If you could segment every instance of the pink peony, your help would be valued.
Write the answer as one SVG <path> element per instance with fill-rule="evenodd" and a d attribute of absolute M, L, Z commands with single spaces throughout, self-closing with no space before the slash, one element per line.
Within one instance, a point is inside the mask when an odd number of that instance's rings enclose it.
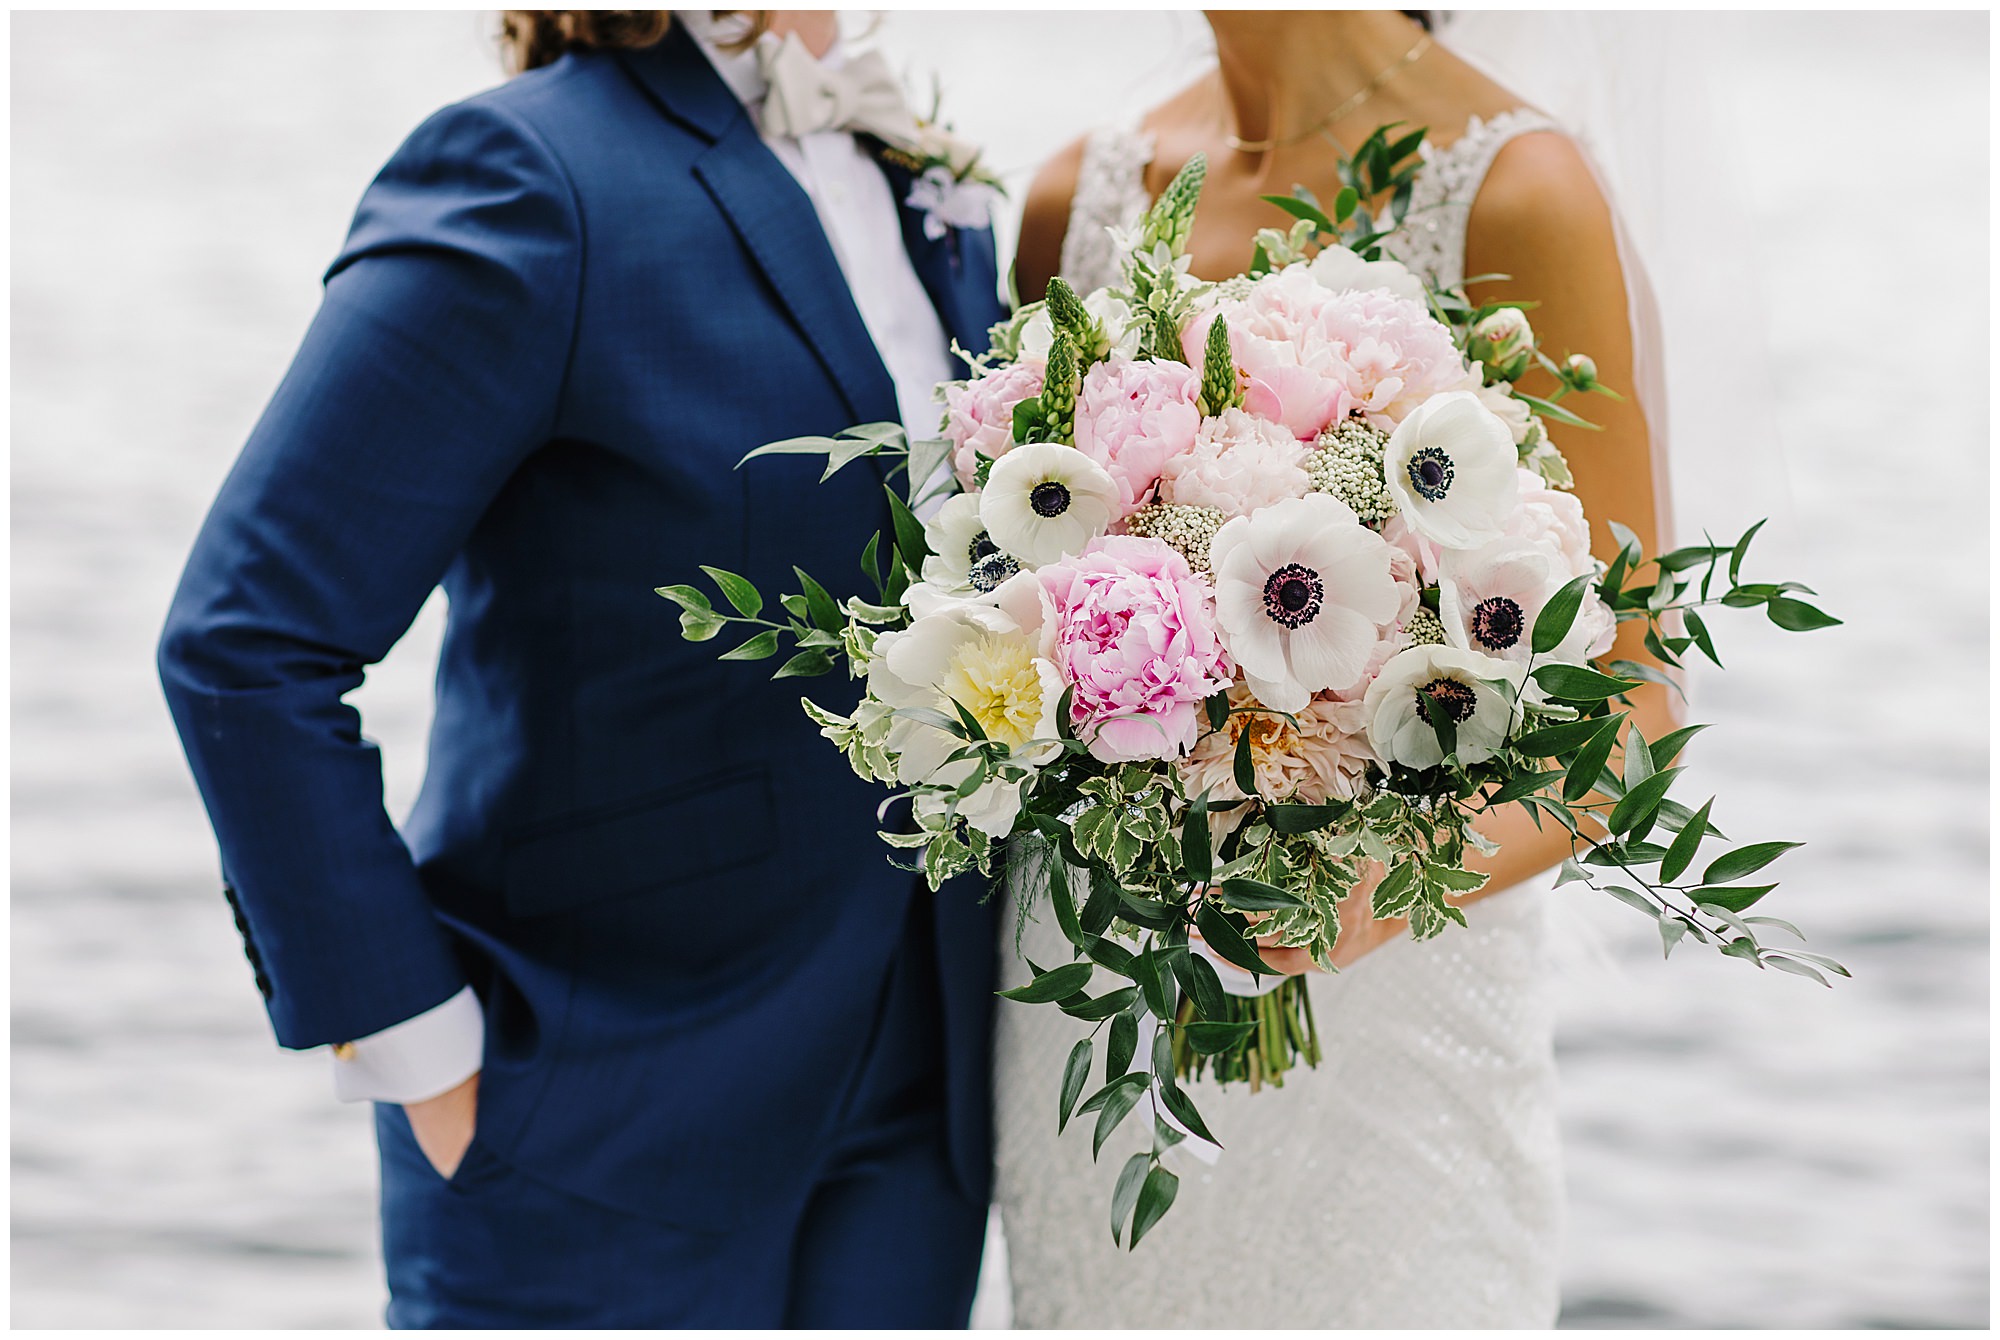
<path fill-rule="evenodd" d="M 1349 409 L 1348 371 L 1338 349 L 1315 333 L 1318 316 L 1334 297 L 1302 267 L 1258 279 L 1246 298 L 1221 300 L 1190 323 L 1183 333 L 1184 350 L 1191 364 L 1202 366 L 1209 329 L 1217 313 L 1228 322 L 1232 354 L 1242 379 L 1245 408 L 1256 415 L 1283 424 L 1301 442 L 1311 442 L 1325 426 L 1346 416 Z"/>
<path fill-rule="evenodd" d="M 1312 485 L 1304 467 L 1309 451 L 1281 426 L 1235 408 L 1202 422 L 1191 449 L 1167 462 L 1161 476 L 1161 500 L 1170 503 L 1218 508 L 1230 517 L 1241 516 L 1283 500 L 1304 497 Z"/>
<path fill-rule="evenodd" d="M 1207 580 L 1194 574 L 1179 554 L 1159 540 L 1111 535 L 1092 542 L 1080 554 L 1040 568 L 1035 575 L 1042 588 L 1042 655 L 1056 664 L 1065 683 L 1073 688 L 1072 725 L 1097 759 L 1111 763 L 1174 758 L 1193 745 L 1200 729 L 1199 707 L 1207 697 L 1230 684 L 1234 667 L 1218 639 Z"/>
<path fill-rule="evenodd" d="M 1011 447 L 1012 414 L 1016 404 L 1041 394 L 1045 365 L 1038 360 L 1025 360 L 996 369 L 970 381 L 946 385 L 944 393 L 945 417 L 941 432 L 953 445 L 953 467 L 964 490 L 973 490 L 978 456 L 997 459 Z"/>
<path fill-rule="evenodd" d="M 1437 584 L 1439 574 L 1441 554 L 1440 546 L 1416 533 L 1409 525 L 1406 519 L 1399 513 L 1382 524 L 1380 534 L 1392 547 L 1406 555 L 1414 564 L 1420 585 L 1425 586 Z"/>
<path fill-rule="evenodd" d="M 1245 408 L 1284 424 L 1307 442 L 1328 424 L 1359 408 L 1391 428 L 1434 393 L 1478 387 L 1448 329 L 1431 316 L 1424 304 L 1382 288 L 1335 292 L 1313 279 L 1307 266 L 1295 266 L 1257 280 L 1246 297 L 1220 300 L 1187 327 L 1183 339 L 1188 358 L 1199 366 L 1213 314 L 1220 313 L 1230 324 L 1232 352 L 1244 379 Z"/>
<path fill-rule="evenodd" d="M 1504 534 L 1534 543 L 1548 551 L 1572 579 L 1594 570 L 1588 522 L 1580 502 L 1573 493 L 1549 488 L 1539 474 L 1522 468 L 1517 473 L 1519 504 L 1508 520 Z"/>
<path fill-rule="evenodd" d="M 1109 472 L 1120 495 L 1113 509 L 1114 523 L 1138 509 L 1154 487 L 1167 460 L 1192 450 L 1202 417 L 1197 405 L 1201 374 L 1183 363 L 1164 360 L 1134 360 L 1116 356 L 1093 367 L 1082 379 L 1075 415 L 1075 446 Z"/>
<path fill-rule="evenodd" d="M 1479 385 L 1453 341 L 1450 331 L 1431 316 L 1422 304 L 1379 289 L 1345 292 L 1334 296 L 1318 315 L 1315 334 L 1337 348 L 1347 369 L 1346 387 L 1357 408 L 1397 424 L 1427 399 L 1450 390 L 1473 390 Z"/>

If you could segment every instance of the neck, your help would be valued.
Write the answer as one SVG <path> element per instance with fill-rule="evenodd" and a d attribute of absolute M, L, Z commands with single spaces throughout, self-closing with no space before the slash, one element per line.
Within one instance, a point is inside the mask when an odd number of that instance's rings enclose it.
<path fill-rule="evenodd" d="M 1215 37 L 1225 120 L 1237 138 L 1253 142 L 1280 140 L 1306 132 L 1409 52 L 1422 35 L 1420 26 L 1397 11 L 1208 11 L 1207 18 Z"/>
<path fill-rule="evenodd" d="M 808 11 L 770 11 L 769 31 L 781 38 L 795 34 L 809 53 L 816 59 L 823 59 L 838 37 L 838 20 L 836 11 L 828 10 Z"/>

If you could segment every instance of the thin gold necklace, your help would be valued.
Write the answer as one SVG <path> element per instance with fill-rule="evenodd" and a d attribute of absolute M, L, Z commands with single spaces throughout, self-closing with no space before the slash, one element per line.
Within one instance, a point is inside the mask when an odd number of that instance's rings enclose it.
<path fill-rule="evenodd" d="M 1298 143 L 1339 121 L 1356 110 L 1400 72 L 1420 59 L 1432 44 L 1432 37 L 1426 31 L 1408 52 L 1377 74 L 1356 93 L 1348 98 L 1327 115 L 1304 130 L 1286 138 L 1256 141 L 1244 140 L 1225 130 L 1224 139 L 1229 148 L 1237 152 L 1260 153 Z"/>

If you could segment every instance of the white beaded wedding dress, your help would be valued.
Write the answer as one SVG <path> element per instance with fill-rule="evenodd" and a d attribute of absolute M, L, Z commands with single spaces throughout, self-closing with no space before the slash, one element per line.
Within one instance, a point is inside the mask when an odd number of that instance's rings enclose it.
<path fill-rule="evenodd" d="M 998 1189 L 1011 1267 L 1015 1326 L 1038 1328 L 1266 1328 L 1550 1327 L 1556 1318 L 1562 1198 L 1553 1056 L 1546 876 L 1470 904 L 1468 925 L 1421 944 L 1402 936 L 1335 976 L 1312 974 L 1310 987 L 1325 1056 L 1317 1069 L 1295 1069 L 1281 1091 L 1198 1085 L 1194 1096 L 1224 1151 L 1215 1167 L 1173 1153 L 1181 1191 L 1172 1209 L 1134 1253 L 1113 1245 L 1107 1208 L 1119 1166 L 1148 1139 L 1143 1107 L 1092 1162 L 1088 1116 L 1058 1140 L 1056 1114 L 1063 1059 L 1087 1026 L 1047 1006 L 1000 1002 L 996 1066 Z M 1462 136 L 1426 158 L 1402 229 L 1385 248 L 1437 283 L 1461 281 L 1468 209 L 1498 151 L 1515 136 L 1552 127 L 1525 109 L 1470 123 Z M 1110 129 L 1088 139 L 1063 249 L 1062 273 L 1082 292 L 1117 280 L 1107 226 L 1128 226 L 1150 203 L 1142 178 L 1153 147 L 1143 132 Z M 1047 966 L 1070 954 L 1045 905 L 1022 933 L 1025 955 Z M 1001 953 L 1007 987 L 1026 981 L 1009 916 Z"/>

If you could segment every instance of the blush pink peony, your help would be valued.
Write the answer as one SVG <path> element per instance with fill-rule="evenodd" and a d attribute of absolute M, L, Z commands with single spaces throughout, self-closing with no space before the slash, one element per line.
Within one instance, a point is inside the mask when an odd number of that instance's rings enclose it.
<path fill-rule="evenodd" d="M 1200 729 L 1200 706 L 1207 697 L 1230 684 L 1234 668 L 1217 635 L 1208 582 L 1193 573 L 1179 554 L 1159 540 L 1111 535 L 1092 542 L 1081 554 L 1043 567 L 1034 574 L 1042 590 L 1041 650 L 1073 690 L 1071 724 L 1096 758 L 1112 763 L 1178 757 L 1194 744 Z"/>
<path fill-rule="evenodd" d="M 1232 354 L 1241 378 L 1246 410 L 1286 426 L 1299 441 L 1310 442 L 1330 423 L 1344 417 L 1350 408 L 1349 373 L 1339 349 L 1318 334 L 1318 318 L 1335 296 L 1300 267 L 1258 279 L 1246 297 L 1220 300 L 1199 315 L 1183 332 L 1183 348 L 1190 362 L 1198 367 L 1203 363 L 1210 326 L 1218 314 L 1228 322 Z"/>
<path fill-rule="evenodd" d="M 1344 292 L 1333 296 L 1317 314 L 1314 334 L 1336 348 L 1346 369 L 1346 389 L 1358 409 L 1396 424 L 1423 402 L 1448 390 L 1475 390 L 1479 381 L 1469 370 L 1448 329 L 1432 317 L 1422 304 L 1381 289 Z"/>
<path fill-rule="evenodd" d="M 1509 536 L 1529 541 L 1547 550 L 1572 579 L 1595 569 L 1590 549 L 1589 525 L 1581 503 L 1573 493 L 1549 488 L 1540 475 L 1524 468 L 1517 471 L 1519 505 L 1509 518 L 1504 532 Z"/>
<path fill-rule="evenodd" d="M 1161 499 L 1169 503 L 1217 508 L 1233 518 L 1287 499 L 1304 497 L 1312 485 L 1305 466 L 1309 451 L 1282 426 L 1242 410 L 1232 409 L 1202 422 L 1191 449 L 1167 462 L 1161 476 Z"/>
<path fill-rule="evenodd" d="M 978 456 L 999 459 L 1010 447 L 1014 406 L 1041 393 L 1045 366 L 1040 360 L 1024 359 L 963 383 L 948 384 L 944 391 L 945 416 L 941 432 L 953 445 L 952 464 L 962 487 L 969 491 L 974 487 Z"/>
<path fill-rule="evenodd" d="M 1167 461 L 1192 450 L 1202 419 L 1197 403 L 1200 387 L 1200 372 L 1182 363 L 1166 360 L 1136 360 L 1115 356 L 1092 367 L 1082 380 L 1075 412 L 1075 446 L 1109 472 L 1118 492 L 1112 519 L 1118 522 L 1140 507 L 1154 488 Z"/>

